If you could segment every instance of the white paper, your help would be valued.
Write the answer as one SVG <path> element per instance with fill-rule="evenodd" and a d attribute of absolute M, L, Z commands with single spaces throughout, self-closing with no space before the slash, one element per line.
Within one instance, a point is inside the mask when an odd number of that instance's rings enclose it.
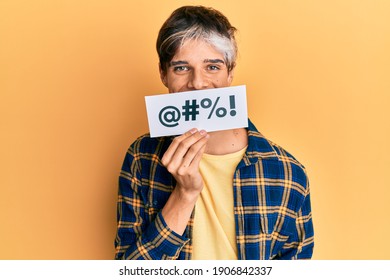
<path fill-rule="evenodd" d="M 209 132 L 214 131 L 223 130 L 246 127 L 248 126 L 246 90 L 246 85 L 238 86 L 184 92 L 151 96 L 146 96 L 145 98 L 149 127 L 151 137 L 156 137 L 182 134 L 192 128 L 203 129 Z"/>

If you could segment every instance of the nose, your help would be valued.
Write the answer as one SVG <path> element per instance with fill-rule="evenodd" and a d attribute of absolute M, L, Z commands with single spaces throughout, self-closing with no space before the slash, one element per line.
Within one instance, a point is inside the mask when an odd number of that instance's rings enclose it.
<path fill-rule="evenodd" d="M 193 70 L 189 78 L 188 83 L 188 88 L 192 89 L 193 90 L 205 89 L 208 88 L 209 84 L 209 81 L 207 75 L 200 69 L 196 69 L 198 70 Z"/>

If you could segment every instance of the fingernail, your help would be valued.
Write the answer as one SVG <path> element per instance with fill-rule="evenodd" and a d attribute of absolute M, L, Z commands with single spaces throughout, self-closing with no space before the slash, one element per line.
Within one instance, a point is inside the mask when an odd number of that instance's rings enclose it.
<path fill-rule="evenodd" d="M 201 135 L 205 135 L 206 133 L 206 131 L 205 130 L 201 130 L 200 133 Z"/>
<path fill-rule="evenodd" d="M 192 128 L 190 131 L 191 134 L 193 134 L 197 132 L 197 129 L 196 128 Z"/>

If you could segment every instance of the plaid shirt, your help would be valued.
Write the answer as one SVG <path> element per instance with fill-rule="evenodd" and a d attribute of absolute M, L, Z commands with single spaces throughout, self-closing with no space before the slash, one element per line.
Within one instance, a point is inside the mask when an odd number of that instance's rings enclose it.
<path fill-rule="evenodd" d="M 314 244 L 309 185 L 304 167 L 291 155 L 279 146 L 264 138 L 249 120 L 248 135 L 248 147 L 243 158 L 237 167 L 233 178 L 236 237 L 238 252 L 238 259 L 292 259 L 311 258 Z M 115 259 L 191 259 L 192 245 L 191 241 L 193 222 L 193 214 L 189 221 L 185 233 L 181 236 L 169 229 L 160 213 L 175 185 L 175 180 L 162 164 L 161 159 L 174 137 L 150 138 L 147 134 L 137 139 L 130 147 L 126 155 L 119 179 L 119 187 L 117 215 L 118 225 L 115 242 L 116 252 Z"/>

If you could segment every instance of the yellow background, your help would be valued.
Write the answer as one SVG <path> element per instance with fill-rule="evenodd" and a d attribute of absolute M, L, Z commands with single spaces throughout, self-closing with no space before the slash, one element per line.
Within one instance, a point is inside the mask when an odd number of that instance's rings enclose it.
<path fill-rule="evenodd" d="M 155 40 L 160 26 L 174 9 L 185 4 L 201 4 L 214 7 L 222 11 L 238 29 L 239 56 L 234 85 L 247 84 L 250 117 L 262 133 L 291 152 L 306 166 L 311 180 L 312 204 L 316 238 L 314 259 L 390 259 L 390 148 L 390 97 L 390 0 L 277 1 L 116 1 L 0 0 L 0 259 L 112 259 L 114 255 L 113 242 L 115 236 L 117 179 L 127 147 L 138 136 L 148 130 L 143 96 L 167 92 L 159 80 Z"/>

